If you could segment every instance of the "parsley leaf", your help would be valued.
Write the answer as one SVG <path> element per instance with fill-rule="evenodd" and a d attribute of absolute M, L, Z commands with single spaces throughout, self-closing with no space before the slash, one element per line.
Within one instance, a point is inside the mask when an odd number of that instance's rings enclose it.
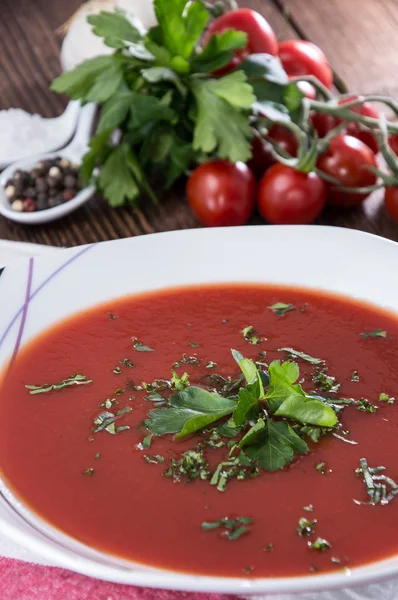
<path fill-rule="evenodd" d="M 194 432 L 233 412 L 236 406 L 236 400 L 224 398 L 214 393 L 211 393 L 201 388 L 191 386 L 171 397 L 168 408 L 151 410 L 148 415 L 149 419 L 145 423 L 148 428 L 156 435 L 163 435 L 169 433 L 177 433 L 176 438 L 179 438 Z"/>
<path fill-rule="evenodd" d="M 209 19 L 209 14 L 202 2 L 198 1 L 190 3 L 186 0 L 155 0 L 154 7 L 159 25 L 159 29 L 158 33 L 160 40 L 172 55 L 180 57 L 186 60 L 189 59 Z"/>
<path fill-rule="evenodd" d="M 265 397 L 268 401 L 271 411 L 277 416 L 287 417 L 303 423 L 326 427 L 333 427 L 337 422 L 337 417 L 335 411 L 320 400 L 306 394 L 299 384 L 293 385 L 299 376 L 299 369 L 296 363 L 273 361 L 269 366 L 270 384 Z"/>
<path fill-rule="evenodd" d="M 135 349 L 136 350 L 140 352 L 154 352 L 154 350 L 148 346 L 142 344 L 137 338 L 133 338 L 133 345 Z"/>
<path fill-rule="evenodd" d="M 245 451 L 249 459 L 258 461 L 258 465 L 271 472 L 278 470 L 293 460 L 295 452 L 303 454 L 307 453 L 309 449 L 307 445 L 294 431 L 285 421 L 273 421 L 268 418 L 265 420 L 260 418 L 257 422 L 242 439 L 240 443 L 240 447 L 245 447 Z"/>
<path fill-rule="evenodd" d="M 87 22 L 94 27 L 92 30 L 94 34 L 103 38 L 105 45 L 115 48 L 123 49 L 131 43 L 138 43 L 142 38 L 140 32 L 134 27 L 125 14 L 121 10 L 112 12 L 101 11 L 99 14 L 88 15 Z"/>
<path fill-rule="evenodd" d="M 133 94 L 128 91 L 120 91 L 106 101 L 102 108 L 99 122 L 97 130 L 97 134 L 111 130 L 119 126 L 126 118 L 128 114 L 132 101 Z"/>
<path fill-rule="evenodd" d="M 71 99 L 77 99 L 85 98 L 98 77 L 102 76 L 103 73 L 113 68 L 115 62 L 115 58 L 112 54 L 111 56 L 99 56 L 85 61 L 76 67 L 73 71 L 69 71 L 64 73 L 53 81 L 51 85 L 51 90 L 60 93 L 67 93 Z"/>
<path fill-rule="evenodd" d="M 250 140 L 252 133 L 247 116 L 240 109 L 249 109 L 255 98 L 251 86 L 247 82 L 246 77 L 242 71 L 236 71 L 219 79 L 199 80 L 192 80 L 191 88 L 197 102 L 197 118 L 194 132 L 193 149 L 207 153 L 213 153 L 217 148 L 217 155 L 221 158 L 229 159 L 233 162 L 240 161 L 246 162 L 251 156 Z"/>
<path fill-rule="evenodd" d="M 78 385 L 84 385 L 92 383 L 92 380 L 90 380 L 84 375 L 80 374 L 76 374 L 70 377 L 63 380 L 59 383 L 55 384 L 31 385 L 25 385 L 25 388 L 28 389 L 31 395 L 35 395 L 63 389 L 67 387 Z"/>
<path fill-rule="evenodd" d="M 247 387 L 248 391 L 259 399 L 264 398 L 264 389 L 260 373 L 257 368 L 254 362 L 251 360 L 243 357 L 242 354 L 235 350 L 231 350 L 233 357 L 240 367 L 245 378 L 247 383 Z"/>
<path fill-rule="evenodd" d="M 208 73 L 219 69 L 229 63 L 233 57 L 233 50 L 244 48 L 247 43 L 247 36 L 244 32 L 228 29 L 228 30 L 212 35 L 209 41 L 201 53 L 194 57 L 191 61 L 191 67 L 196 72 L 203 72 Z"/>
<path fill-rule="evenodd" d="M 128 144 L 122 143 L 111 153 L 103 165 L 98 180 L 98 184 L 103 193 L 108 199 L 111 206 L 116 207 L 123 205 L 126 200 L 134 203 L 140 194 L 140 189 L 132 172 L 129 162 L 132 152 Z"/>

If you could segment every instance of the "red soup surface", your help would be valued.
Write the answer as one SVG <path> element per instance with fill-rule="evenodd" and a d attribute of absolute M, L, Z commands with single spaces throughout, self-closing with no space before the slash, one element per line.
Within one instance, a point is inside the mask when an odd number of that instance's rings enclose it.
<path fill-rule="evenodd" d="M 324 293 L 259 285 L 220 285 L 174 289 L 121 299 L 92 309 L 57 325 L 25 347 L 1 385 L 0 463 L 3 476 L 14 492 L 35 512 L 62 531 L 95 548 L 120 557 L 168 569 L 209 575 L 265 577 L 301 575 L 353 567 L 390 556 L 398 551 L 398 498 L 394 497 L 398 475 L 397 431 L 398 413 L 394 398 L 398 388 L 398 324 L 393 316 L 366 305 Z M 190 386 L 213 392 L 226 386 L 222 377 L 237 380 L 241 371 L 231 354 L 231 348 L 258 363 L 265 373 L 269 364 L 280 370 L 281 365 L 272 361 L 295 361 L 300 369 L 299 381 L 306 393 L 314 391 L 323 396 L 320 405 L 342 407 L 335 427 L 325 430 L 274 414 L 267 399 L 267 377 L 263 374 L 263 398 L 252 384 L 250 392 L 255 401 L 241 431 L 225 438 L 226 428 L 217 429 L 230 415 L 179 441 L 169 434 L 153 437 L 149 448 L 143 441 L 150 433 L 143 423 L 151 409 L 172 411 L 167 399 L 174 393 L 183 414 L 193 407 L 180 405 L 182 392 L 163 388 L 184 388 L 184 378 L 170 383 L 173 364 L 179 376 L 188 373 Z M 237 445 L 244 434 L 261 421 L 274 428 L 274 434 L 256 436 L 265 464 L 275 469 L 272 473 L 257 464 L 249 444 L 241 455 Z M 272 396 L 307 403 L 308 397 L 290 382 L 275 381 Z M 58 384 L 70 378 L 72 385 L 46 391 L 30 389 L 24 385 Z M 78 372 L 93 382 L 75 386 L 73 378 Z M 363 471 L 355 473 L 364 457 L 369 467 L 366 485 Z M 284 426 L 295 439 L 293 450 L 282 434 Z M 295 356 L 279 349 L 292 348 L 310 356 Z M 228 396 L 234 395 L 246 382 L 238 382 Z M 348 407 L 338 403 L 341 399 L 354 399 Z M 324 361 L 312 365 L 310 357 Z M 182 454 L 196 447 L 196 454 Z M 296 451 L 298 435 L 302 451 Z M 287 465 L 278 469 L 278 461 Z M 371 469 L 384 466 L 386 471 Z"/>

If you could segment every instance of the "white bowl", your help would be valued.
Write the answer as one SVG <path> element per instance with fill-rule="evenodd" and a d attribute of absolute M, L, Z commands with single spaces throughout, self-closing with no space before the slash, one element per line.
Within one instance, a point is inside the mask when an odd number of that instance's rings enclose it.
<path fill-rule="evenodd" d="M 78 311 L 123 295 L 177 285 L 218 282 L 265 282 L 295 285 L 330 291 L 365 300 L 398 313 L 398 280 L 394 275 L 398 261 L 398 245 L 385 239 L 352 230 L 313 226 L 259 226 L 221 229 L 189 230 L 151 235 L 66 250 L 53 256 L 20 261 L 4 271 L 0 279 L 0 367 L 24 344 L 46 328 Z M 362 585 L 398 575 L 398 555 L 351 570 L 348 575 L 342 572 L 283 578 L 230 578 L 192 575 L 154 568 L 121 560 L 94 550 L 59 532 L 23 506 L 0 480 L 0 532 L 31 551 L 59 565 L 87 575 L 115 582 L 146 586 L 207 592 L 247 594 L 307 592 Z"/>

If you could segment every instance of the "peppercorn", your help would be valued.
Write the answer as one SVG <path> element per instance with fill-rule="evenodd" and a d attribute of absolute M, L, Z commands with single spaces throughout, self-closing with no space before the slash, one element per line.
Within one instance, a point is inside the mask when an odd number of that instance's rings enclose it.
<path fill-rule="evenodd" d="M 32 212 L 36 210 L 36 204 L 34 200 L 30 198 L 28 198 L 23 201 L 23 211 L 26 212 Z"/>
<path fill-rule="evenodd" d="M 5 189 L 6 198 L 11 199 L 15 196 L 15 186 L 11 184 L 9 184 Z"/>
<path fill-rule="evenodd" d="M 14 200 L 11 205 L 11 209 L 16 212 L 23 212 L 24 208 L 23 203 L 23 201 L 19 199 L 15 200 Z"/>
<path fill-rule="evenodd" d="M 67 175 L 64 179 L 64 184 L 67 189 L 71 189 L 75 188 L 77 182 L 77 178 L 75 176 L 71 175 Z"/>
<path fill-rule="evenodd" d="M 37 192 L 35 188 L 31 187 L 27 187 L 24 191 L 24 195 L 29 198 L 35 199 L 37 194 Z"/>
<path fill-rule="evenodd" d="M 64 202 L 68 202 L 69 201 L 75 196 L 75 192 L 72 190 L 68 189 L 63 192 L 63 198 Z"/>
<path fill-rule="evenodd" d="M 45 177 L 40 177 L 36 179 L 36 184 L 35 184 L 37 192 L 42 193 L 43 193 L 47 192 L 48 188 L 48 186 L 47 181 L 43 178 Z"/>

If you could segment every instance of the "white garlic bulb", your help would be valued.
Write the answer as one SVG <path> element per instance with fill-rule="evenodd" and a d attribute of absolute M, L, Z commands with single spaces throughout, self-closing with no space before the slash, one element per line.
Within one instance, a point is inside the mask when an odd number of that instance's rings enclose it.
<path fill-rule="evenodd" d="M 91 27 L 86 20 L 87 15 L 99 13 L 101 11 L 112 11 L 116 8 L 122 9 L 128 13 L 133 24 L 143 33 L 148 29 L 156 24 L 156 19 L 153 6 L 153 0 L 88 0 L 78 11 L 72 19 L 69 28 L 62 45 L 60 58 L 62 69 L 66 71 L 72 70 L 76 65 L 87 59 L 100 55 L 113 53 L 114 49 L 108 47 L 103 43 L 102 39 L 92 33 Z"/>

